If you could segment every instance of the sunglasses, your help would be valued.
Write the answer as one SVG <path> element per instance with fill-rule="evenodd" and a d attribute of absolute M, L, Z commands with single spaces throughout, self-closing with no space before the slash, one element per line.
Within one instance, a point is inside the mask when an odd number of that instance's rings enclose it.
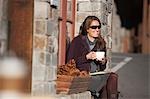
<path fill-rule="evenodd" d="M 91 29 L 98 29 L 96 28 L 100 29 L 101 27 L 101 25 L 97 25 L 99 26 L 90 26 Z"/>

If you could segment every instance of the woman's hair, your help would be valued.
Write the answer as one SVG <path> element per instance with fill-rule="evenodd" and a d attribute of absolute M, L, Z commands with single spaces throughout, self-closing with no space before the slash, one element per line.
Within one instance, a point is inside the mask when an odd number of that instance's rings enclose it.
<path fill-rule="evenodd" d="M 94 16 L 87 16 L 81 25 L 79 30 L 79 34 L 82 35 L 87 35 L 88 31 L 87 33 L 87 29 L 89 29 L 91 24 L 93 20 L 97 20 L 101 26 L 101 23 L 98 17 Z M 100 34 L 97 39 L 96 47 L 103 49 L 106 48 L 106 43 Z"/>
<path fill-rule="evenodd" d="M 98 18 L 95 16 L 87 16 L 83 22 L 80 27 L 79 34 L 86 35 L 87 35 L 87 29 L 89 29 L 91 24 L 93 20 L 97 20 L 101 26 L 101 23 L 99 19 L 100 18 Z"/>

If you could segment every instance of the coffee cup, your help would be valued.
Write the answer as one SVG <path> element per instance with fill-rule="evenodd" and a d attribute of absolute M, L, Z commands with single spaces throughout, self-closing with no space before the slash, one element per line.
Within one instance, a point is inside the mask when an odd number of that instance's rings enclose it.
<path fill-rule="evenodd" d="M 97 51 L 96 54 L 96 59 L 101 61 L 103 57 L 104 59 L 105 56 L 105 52 L 103 51 Z"/>

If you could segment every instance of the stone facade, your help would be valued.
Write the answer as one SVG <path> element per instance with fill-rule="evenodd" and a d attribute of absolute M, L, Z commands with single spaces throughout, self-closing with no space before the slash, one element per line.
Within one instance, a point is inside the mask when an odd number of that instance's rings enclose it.
<path fill-rule="evenodd" d="M 58 45 L 59 25 L 58 20 L 59 18 L 60 8 L 58 5 L 57 9 L 52 7 L 51 4 L 52 4 L 51 0 L 34 0 L 34 17 L 33 24 L 34 22 L 33 33 L 33 46 L 32 67 L 32 94 L 35 95 L 43 95 L 56 94 L 56 90 L 55 88 L 56 84 L 55 81 L 57 76 L 56 73 L 57 69 L 58 49 Z M 112 43 L 112 0 L 77 0 L 76 24 L 75 31 L 75 36 L 78 35 L 79 27 L 87 15 L 95 15 L 101 19 L 102 25 L 101 31 L 104 38 L 107 44 L 107 50 L 108 62 L 107 67 L 110 67 Z M 8 30 L 7 9 L 7 0 L 0 0 L 0 54 L 4 53 L 4 52 L 7 47 L 7 34 Z M 63 98 L 64 99 L 91 99 L 91 95 L 90 92 L 86 92 L 77 94 L 69 95 L 58 95 L 59 99 Z M 71 9 L 69 5 L 67 9 Z M 59 5 L 60 5 L 60 1 L 58 0 Z M 70 4 L 69 0 L 67 4 Z M 70 17 L 69 14 L 68 17 Z"/>
<path fill-rule="evenodd" d="M 35 0 L 34 3 L 34 23 L 33 42 L 33 62 L 32 69 L 33 67 L 32 74 L 32 94 L 34 95 L 38 95 L 55 94 L 56 92 L 55 87 L 56 85 L 54 80 L 56 80 L 57 74 L 57 62 L 58 44 L 58 25 L 59 9 L 52 8 L 50 4 L 51 4 L 50 0 Z"/>
<path fill-rule="evenodd" d="M 76 32 L 75 36 L 78 35 L 79 28 L 83 21 L 84 21 L 85 17 L 89 15 L 93 15 L 97 16 L 100 20 L 102 24 L 101 33 L 101 34 L 104 38 L 106 42 L 107 46 L 107 54 L 108 60 L 107 69 L 105 70 L 109 70 L 109 69 L 111 65 L 110 66 L 111 56 L 112 40 L 112 9 L 113 1 L 111 0 L 76 0 L 78 1 L 77 4 L 77 14 L 76 21 L 77 19 L 76 26 Z"/>
<path fill-rule="evenodd" d="M 56 79 L 57 61 L 58 43 L 58 22 L 57 22 L 59 15 L 59 6 L 58 9 L 51 8 L 50 5 L 52 3 L 47 2 L 44 0 L 36 0 L 35 2 L 34 15 L 34 32 L 33 47 L 34 45 L 33 52 L 33 72 L 32 79 L 33 77 L 32 86 L 32 90 L 33 94 L 46 94 L 55 93 L 55 84 L 54 80 Z M 102 35 L 107 43 L 108 65 L 107 67 L 110 67 L 111 49 L 112 44 L 111 35 L 112 7 L 112 1 L 110 0 L 93 0 L 95 1 L 87 0 L 77 0 L 76 27 L 76 32 L 75 36 L 79 34 L 78 33 L 79 27 L 87 15 L 95 15 L 99 17 L 102 23 L 102 30 L 101 28 Z M 79 96 L 75 96 L 73 97 L 77 97 Z M 70 4 L 70 2 L 67 3 Z"/>

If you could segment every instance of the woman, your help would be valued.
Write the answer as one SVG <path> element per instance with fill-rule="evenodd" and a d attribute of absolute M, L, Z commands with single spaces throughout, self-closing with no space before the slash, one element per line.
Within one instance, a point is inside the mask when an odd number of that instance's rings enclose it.
<path fill-rule="evenodd" d="M 87 16 L 80 28 L 80 32 L 78 36 L 74 38 L 70 45 L 70 47 L 68 51 L 67 61 L 71 60 L 69 59 L 74 59 L 76 63 L 78 69 L 81 71 L 93 72 L 102 71 L 106 68 L 107 59 L 106 58 L 106 44 L 104 40 L 101 36 L 100 32 L 101 24 L 99 19 L 95 16 Z M 104 74 L 106 75 L 98 75 L 92 76 L 91 84 L 89 88 L 89 89 L 92 93 L 93 96 L 98 97 L 99 97 L 99 92 L 106 83 L 108 76 L 108 74 Z M 98 51 L 104 51 L 105 53 L 105 57 L 101 59 L 103 60 L 98 60 L 96 57 L 96 52 Z"/>

